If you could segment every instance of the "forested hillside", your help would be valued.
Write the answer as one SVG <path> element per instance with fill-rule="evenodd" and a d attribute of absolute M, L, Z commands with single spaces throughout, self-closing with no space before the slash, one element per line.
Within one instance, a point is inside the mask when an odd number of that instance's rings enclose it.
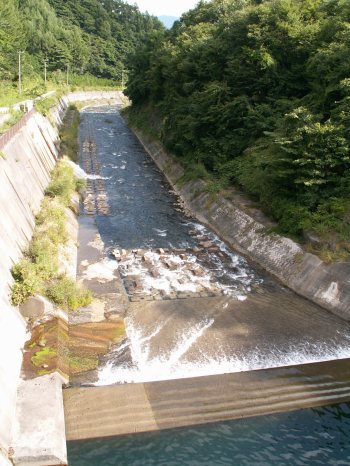
<path fill-rule="evenodd" d="M 215 0 L 207 3 L 202 0 L 195 9 L 185 14 L 170 31 L 154 35 L 133 57 L 127 93 L 133 101 L 134 113 L 140 121 L 140 108 L 151 115 L 166 146 L 183 160 L 189 172 L 204 174 L 203 165 L 214 177 L 214 187 L 226 187 L 233 183 L 240 186 L 271 216 L 279 222 L 279 231 L 309 241 L 311 250 L 316 249 L 326 259 L 350 260 L 350 244 L 350 2 L 346 0 Z"/>
<path fill-rule="evenodd" d="M 127 55 L 143 43 L 145 36 L 155 29 L 164 29 L 159 20 L 147 14 L 141 14 L 137 7 L 128 4 L 121 0 L 0 0 L 0 80 L 9 79 L 16 79 L 18 51 L 24 51 L 23 62 L 25 76 L 43 74 L 44 60 L 47 60 L 48 71 L 52 73 L 64 72 L 68 64 L 71 71 L 78 74 L 89 73 L 95 76 L 112 79 L 121 79 L 122 70 L 126 67 Z"/>

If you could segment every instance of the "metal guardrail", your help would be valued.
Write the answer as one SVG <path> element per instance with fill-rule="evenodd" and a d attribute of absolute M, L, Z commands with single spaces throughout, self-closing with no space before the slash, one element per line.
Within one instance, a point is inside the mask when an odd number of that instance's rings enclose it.
<path fill-rule="evenodd" d="M 5 146 L 15 135 L 27 122 L 36 111 L 34 108 L 31 110 L 23 116 L 20 120 L 1 136 L 0 137 L 0 150 L 2 150 Z"/>

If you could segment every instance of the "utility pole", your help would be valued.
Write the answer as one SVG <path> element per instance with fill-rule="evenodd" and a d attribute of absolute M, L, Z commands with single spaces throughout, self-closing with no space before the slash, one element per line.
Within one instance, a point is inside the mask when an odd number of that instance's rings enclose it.
<path fill-rule="evenodd" d="M 124 89 L 124 75 L 125 71 L 123 68 L 122 73 L 122 89 Z"/>
<path fill-rule="evenodd" d="M 25 52 L 21 51 L 18 51 L 18 90 L 19 96 L 22 92 L 22 72 L 21 55 Z"/>
<path fill-rule="evenodd" d="M 66 84 L 68 87 L 69 83 L 69 64 L 67 64 L 66 67 Z"/>
<path fill-rule="evenodd" d="M 44 80 L 46 86 L 47 83 L 47 65 L 48 61 L 46 58 L 44 61 Z"/>

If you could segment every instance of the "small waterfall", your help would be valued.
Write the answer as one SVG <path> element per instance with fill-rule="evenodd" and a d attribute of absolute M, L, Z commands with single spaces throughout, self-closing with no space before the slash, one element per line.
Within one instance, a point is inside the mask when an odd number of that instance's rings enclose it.
<path fill-rule="evenodd" d="M 66 163 L 73 168 L 74 175 L 78 178 L 80 179 L 93 180 L 99 180 L 99 179 L 104 180 L 108 180 L 111 178 L 109 177 L 104 177 L 99 175 L 93 174 L 88 174 L 78 165 L 72 161 L 67 159 Z"/>
<path fill-rule="evenodd" d="M 143 337 L 141 330 L 137 327 L 129 320 L 127 324 L 128 342 L 124 342 L 116 348 L 110 356 L 109 360 L 99 371 L 99 380 L 95 385 L 105 385 L 117 383 L 121 383 L 144 382 L 152 380 L 166 380 L 187 377 L 196 372 L 196 364 L 186 362 L 182 362 L 182 358 L 192 346 L 214 322 L 214 319 L 206 320 L 179 335 L 175 346 L 170 350 L 168 354 L 161 354 L 151 359 L 149 342 L 166 326 L 170 319 L 169 319 L 158 325 L 148 336 Z M 118 357 L 125 349 L 128 345 L 132 359 L 127 363 L 122 364 Z"/>
<path fill-rule="evenodd" d="M 138 383 L 222 374 L 239 372 L 294 365 L 350 358 L 350 339 L 345 335 L 340 336 L 349 342 L 340 346 L 336 340 L 313 344 L 305 339 L 287 345 L 282 348 L 270 345 L 267 341 L 265 347 L 256 347 L 243 354 L 227 355 L 223 352 L 215 358 L 202 352 L 199 360 L 186 360 L 186 353 L 205 333 L 214 324 L 214 319 L 206 320 L 178 335 L 176 344 L 165 353 L 161 353 L 156 357 L 150 357 L 150 343 L 170 322 L 170 318 L 156 326 L 148 335 L 144 336 L 140 328 L 135 325 L 130 318 L 127 323 L 128 338 L 113 351 L 108 360 L 99 370 L 97 386 L 125 383 Z M 130 360 L 126 361 L 124 355 L 127 348 Z"/>

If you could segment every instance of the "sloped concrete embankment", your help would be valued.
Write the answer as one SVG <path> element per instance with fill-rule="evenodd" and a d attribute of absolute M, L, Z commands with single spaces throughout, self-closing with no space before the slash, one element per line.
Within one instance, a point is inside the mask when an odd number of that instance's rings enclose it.
<path fill-rule="evenodd" d="M 219 196 L 214 200 L 211 194 L 205 191 L 206 183 L 200 180 L 183 183 L 181 179 L 184 173 L 184 169 L 170 154 L 166 153 L 160 143 L 134 129 L 135 134 L 157 165 L 164 173 L 188 207 L 202 223 L 209 225 L 214 231 L 232 247 L 258 264 L 294 291 L 346 320 L 350 320 L 350 263 L 339 263 L 327 264 L 323 262 L 316 256 L 306 252 L 295 242 L 287 238 L 274 234 L 267 234 L 265 224 L 257 219 L 256 209 L 250 209 L 248 202 L 243 208 L 241 201 L 239 204 Z"/>
<path fill-rule="evenodd" d="M 58 154 L 56 145 L 59 137 L 58 130 L 69 103 L 98 99 L 109 100 L 118 98 L 120 93 L 95 93 L 73 93 L 60 99 L 59 104 L 50 111 L 50 115 L 46 118 L 33 110 L 28 114 L 0 139 L 0 213 L 1 217 L 0 242 L 0 351 L 3 356 L 0 359 L 0 466 L 13 464 L 9 459 L 10 455 L 14 464 L 65 464 L 66 456 L 61 385 L 63 381 L 59 374 L 53 374 L 30 381 L 21 381 L 20 374 L 23 356 L 22 351 L 25 341 L 29 339 L 27 332 L 27 323 L 17 308 L 12 306 L 10 300 L 10 291 L 12 283 L 11 268 L 20 259 L 31 238 L 35 224 L 35 215 L 39 210 L 45 189 L 50 181 L 50 174 L 56 163 Z M 67 227 L 70 239 L 62 254 L 61 266 L 71 276 L 76 276 L 77 238 L 78 223 L 71 211 L 67 211 Z M 67 322 L 69 318 L 61 313 L 60 318 Z M 34 401 L 28 412 L 28 400 Z M 59 347 L 58 351 L 66 352 L 67 348 Z M 47 455 L 39 456 L 37 447 L 41 447 L 40 453 Z M 57 438 L 52 437 L 52 432 L 57 432 Z M 9 447 L 15 446 L 16 451 Z M 69 255 L 69 261 L 64 260 Z M 51 425 L 49 433 L 47 427 Z M 32 429 L 33 435 L 29 435 Z"/>
<path fill-rule="evenodd" d="M 0 172 L 0 214 L 1 220 L 0 243 L 0 354 L 7 355 L 0 360 L 0 449 L 6 458 L 10 440 L 12 423 L 14 416 L 17 389 L 22 359 L 21 349 L 26 337 L 26 324 L 18 310 L 11 305 L 9 297 L 12 281 L 11 268 L 21 257 L 24 250 L 31 238 L 35 222 L 35 215 L 39 210 L 44 191 L 50 180 L 50 173 L 56 163 L 57 151 L 55 144 L 58 138 L 58 131 L 48 120 L 38 113 L 33 112 L 24 122 L 23 126 L 19 125 L 16 132 L 11 139 L 1 143 Z M 54 116 L 57 122 L 64 107 L 63 101 L 61 108 L 56 110 Z"/>

